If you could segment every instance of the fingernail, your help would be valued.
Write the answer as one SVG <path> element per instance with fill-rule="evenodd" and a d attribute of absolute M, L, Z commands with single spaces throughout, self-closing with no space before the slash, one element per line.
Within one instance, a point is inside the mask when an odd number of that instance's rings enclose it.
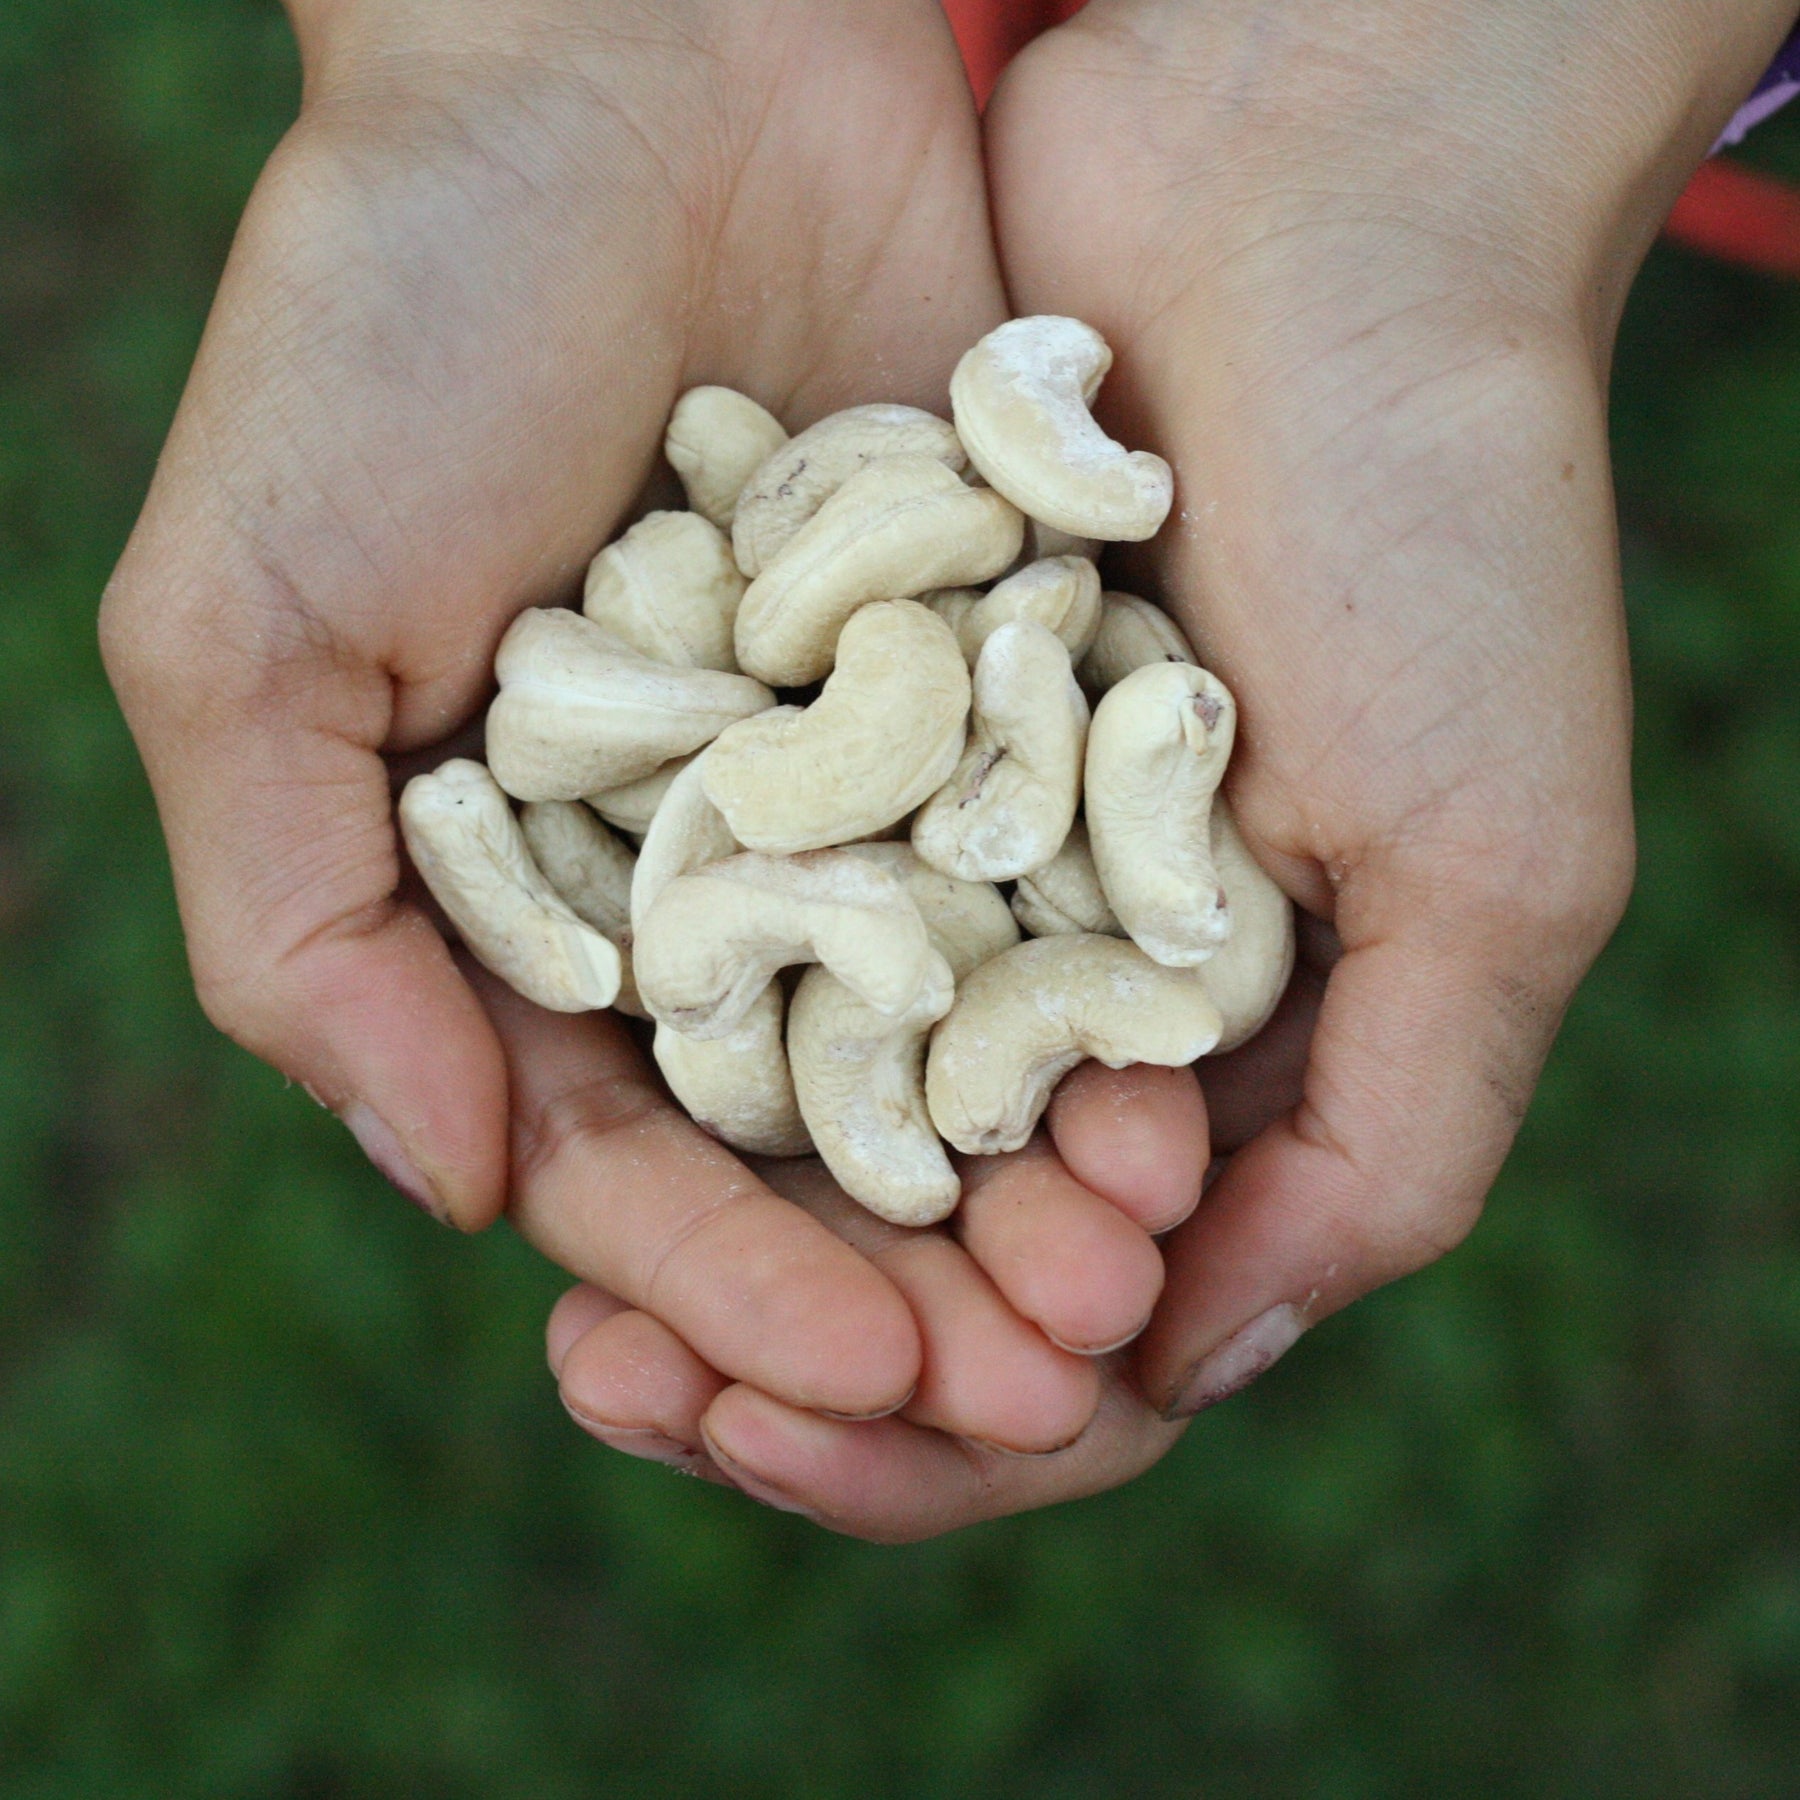
<path fill-rule="evenodd" d="M 810 1510 L 721 1451 L 717 1444 L 703 1429 L 703 1436 L 710 1455 L 729 1479 L 750 1497 L 774 1510 L 809 1518 L 816 1516 Z"/>
<path fill-rule="evenodd" d="M 1096 1346 L 1088 1346 L 1068 1343 L 1042 1327 L 1052 1343 L 1069 1354 L 1089 1359 L 1101 1357 L 1115 1353 L 1135 1341 L 1149 1326 L 1151 1315 L 1146 1315 L 1144 1319 L 1125 1335 L 1108 1344 Z"/>
<path fill-rule="evenodd" d="M 1170 1421 L 1187 1418 L 1238 1393 L 1272 1366 L 1299 1339 L 1306 1327 L 1299 1308 L 1286 1303 L 1273 1307 L 1237 1331 L 1198 1364 L 1163 1415 Z"/>
<path fill-rule="evenodd" d="M 592 1418 L 565 1402 L 565 1409 L 576 1424 L 591 1436 L 626 1455 L 690 1471 L 705 1458 L 702 1453 L 653 1428 L 620 1427 Z"/>
<path fill-rule="evenodd" d="M 442 1202 L 405 1153 L 396 1134 L 367 1104 L 359 1101 L 346 1106 L 340 1116 L 368 1159 L 395 1188 L 440 1223 L 448 1223 L 448 1213 Z"/>
<path fill-rule="evenodd" d="M 845 1413 L 823 1408 L 816 1409 L 820 1416 L 842 1423 L 868 1423 L 894 1416 L 911 1404 L 917 1393 L 916 1383 L 899 1400 L 877 1411 L 869 1413 Z"/>

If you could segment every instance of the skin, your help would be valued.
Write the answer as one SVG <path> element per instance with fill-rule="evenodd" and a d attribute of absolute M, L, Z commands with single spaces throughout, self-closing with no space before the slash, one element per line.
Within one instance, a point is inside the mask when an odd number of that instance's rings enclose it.
<path fill-rule="evenodd" d="M 1445 1251 L 1472 1226 L 1571 991 L 1615 923 L 1630 883 L 1629 718 L 1602 411 L 1617 310 L 1658 218 L 1791 21 L 1791 5 L 1627 0 L 1389 0 L 1101 0 L 1014 65 L 989 116 L 988 178 L 1011 309 L 1087 317 L 1119 352 L 1103 406 L 1112 429 L 1175 463 L 1180 513 L 1141 569 L 1237 695 L 1244 725 L 1227 792 L 1251 846 L 1315 920 L 1302 979 L 1266 1036 L 1209 1075 L 1235 1157 L 1167 1243 L 1167 1285 L 1137 1354 L 1091 1357 L 1093 1415 L 1070 1442 L 1077 1377 L 1011 1320 L 1091 1348 L 1156 1298 L 1137 1247 L 1094 1208 L 1152 1226 L 1188 1204 L 1120 1149 L 1119 1090 L 1094 1077 L 1051 1113 L 1050 1143 L 985 1181 L 955 1237 L 897 1256 L 797 1173 L 785 1198 L 665 1116 L 616 1027 L 478 1002 L 398 883 L 381 757 L 440 742 L 479 704 L 492 643 L 518 606 L 560 596 L 630 503 L 675 393 L 696 380 L 741 385 L 797 425 L 857 398 L 935 403 L 958 351 L 1002 315 L 969 106 L 933 8 L 537 6 L 529 12 L 346 0 L 299 9 L 308 110 L 257 194 L 145 517 L 107 602 L 103 643 L 163 806 L 201 995 L 220 1024 L 337 1105 L 399 1174 L 462 1225 L 484 1223 L 507 1190 L 524 1231 L 586 1280 L 551 1321 L 565 1403 L 591 1428 L 867 1538 L 904 1539 L 1115 1485 L 1167 1450 L 1184 1416 L 1264 1366 L 1276 1338 L 1232 1339 L 1272 1309 L 1296 1329 Z M 1205 1127 L 1191 1086 L 1167 1089 L 1170 1166 L 1202 1166 Z M 1120 1251 L 1084 1272 L 1032 1254 L 1050 1217 Z M 618 1184 L 635 1222 L 621 1232 L 603 1200 Z M 985 1381 L 954 1363 L 1003 1347 Z"/>

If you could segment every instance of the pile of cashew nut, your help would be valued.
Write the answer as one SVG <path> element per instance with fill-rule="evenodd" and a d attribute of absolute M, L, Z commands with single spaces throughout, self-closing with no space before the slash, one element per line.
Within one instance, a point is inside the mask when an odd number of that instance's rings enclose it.
<path fill-rule="evenodd" d="M 1218 790 L 1235 739 L 1236 705 L 1168 616 L 1143 599 L 1100 590 L 1098 544 L 1152 538 L 1172 505 L 1169 465 L 1108 439 L 1088 410 L 1112 359 L 1101 335 L 1075 319 L 1035 316 L 1001 326 L 964 355 L 952 383 L 954 425 L 907 405 L 858 405 L 790 437 L 760 404 L 720 386 L 690 390 L 674 409 L 664 448 L 693 509 L 650 513 L 597 555 L 580 610 L 526 610 L 499 644 L 485 764 L 458 758 L 408 783 L 398 811 L 411 859 L 471 954 L 525 997 L 563 1013 L 610 1007 L 654 1022 L 654 1056 L 674 1096 L 704 1128 L 748 1154 L 821 1157 L 848 1194 L 889 1221 L 924 1226 L 956 1208 L 961 1183 L 944 1144 L 970 1155 L 1017 1149 L 1029 1138 L 1061 1077 L 1083 1059 L 1178 1066 L 1239 1045 L 1264 1025 L 1289 979 L 1295 946 L 1291 905 L 1249 853 Z"/>

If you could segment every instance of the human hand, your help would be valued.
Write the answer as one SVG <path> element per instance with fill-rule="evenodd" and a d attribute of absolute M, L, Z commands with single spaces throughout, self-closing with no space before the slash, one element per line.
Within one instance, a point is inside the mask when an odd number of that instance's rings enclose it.
<path fill-rule="evenodd" d="M 674 1113 L 614 1022 L 537 1023 L 547 1044 L 577 1047 L 548 1084 L 517 1080 L 509 1129 L 507 1057 L 530 1026 L 501 1038 L 424 914 L 400 895 L 389 764 L 443 743 L 485 699 L 495 642 L 521 607 L 565 597 L 653 468 L 670 404 L 686 385 L 718 380 L 756 394 L 796 425 L 857 399 L 939 403 L 958 353 L 1003 316 L 970 104 L 942 19 L 928 0 L 877 9 L 695 0 L 689 5 L 295 0 L 306 71 L 306 104 L 251 203 L 153 490 L 102 612 L 103 649 L 159 797 L 199 994 L 215 1022 L 339 1111 L 386 1173 L 441 1217 L 478 1229 L 508 1197 L 527 1235 L 679 1331 L 718 1367 L 801 1406 L 874 1414 L 901 1403 L 920 1375 L 919 1327 L 896 1285 L 806 1213 L 778 1197 Z M 1095 1321 L 1051 1270 L 1047 1320 L 1120 1332 L 1142 1323 L 1161 1268 L 1142 1230 L 1114 1213 L 1097 1227 L 1119 1255 Z"/>

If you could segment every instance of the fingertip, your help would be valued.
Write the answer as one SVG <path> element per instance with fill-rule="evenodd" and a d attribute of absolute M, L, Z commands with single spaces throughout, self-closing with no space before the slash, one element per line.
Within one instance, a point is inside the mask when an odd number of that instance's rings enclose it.
<path fill-rule="evenodd" d="M 700 1417 L 726 1382 L 665 1325 L 648 1314 L 615 1304 L 616 1310 L 593 1323 L 568 1346 L 559 1373 L 559 1392 L 566 1408 L 585 1428 L 604 1435 L 654 1434 L 698 1453 Z"/>
<path fill-rule="evenodd" d="M 591 1284 L 580 1283 L 566 1291 L 555 1303 L 547 1320 L 545 1335 L 546 1360 L 552 1373 L 559 1376 L 568 1352 L 578 1340 L 595 1327 L 624 1309 L 625 1304 Z"/>
<path fill-rule="evenodd" d="M 1078 1065 L 1058 1086 L 1045 1119 L 1057 1151 L 1071 1174 L 1089 1190 L 1103 1196 L 1148 1233 L 1167 1232 L 1189 1215 L 1197 1203 L 1210 1152 L 1206 1103 L 1193 1069 L 1137 1065 L 1116 1071 L 1092 1060 Z"/>

